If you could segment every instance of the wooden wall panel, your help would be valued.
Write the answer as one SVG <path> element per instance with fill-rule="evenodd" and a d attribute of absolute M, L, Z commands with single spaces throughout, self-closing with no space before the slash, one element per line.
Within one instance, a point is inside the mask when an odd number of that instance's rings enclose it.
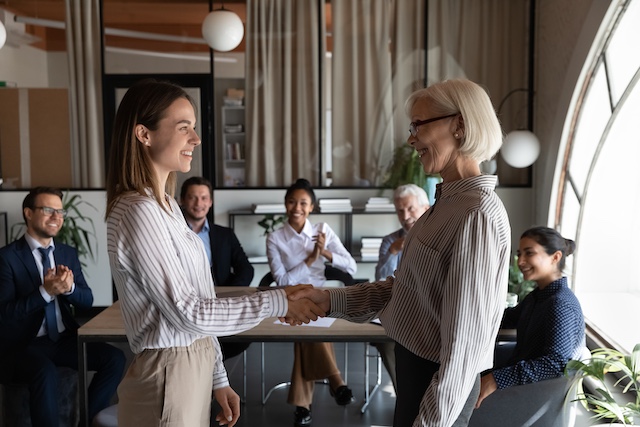
<path fill-rule="evenodd" d="M 56 89 L 0 88 L 0 156 L 5 189 L 18 188 L 29 188 L 44 185 L 65 188 L 72 187 L 70 132 L 68 97 L 68 89 Z M 25 112 L 21 118 L 21 111 Z"/>
<path fill-rule="evenodd" d="M 31 186 L 47 185 L 57 187 L 68 188 L 72 186 L 72 179 L 68 93 L 67 89 L 49 89 L 29 89 L 29 121 L 31 165 Z"/>
<path fill-rule="evenodd" d="M 20 136 L 19 107 L 19 94 L 18 89 L 8 88 L 0 88 L 0 156 L 2 176 L 4 183 L 3 188 L 19 187 L 21 183 L 20 144 L 19 141 Z"/>

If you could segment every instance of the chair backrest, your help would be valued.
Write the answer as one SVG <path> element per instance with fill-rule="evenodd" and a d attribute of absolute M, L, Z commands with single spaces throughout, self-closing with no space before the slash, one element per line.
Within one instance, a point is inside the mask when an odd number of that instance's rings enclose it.
<path fill-rule="evenodd" d="M 325 278 L 328 280 L 337 280 L 342 282 L 346 286 L 352 286 L 355 282 L 354 278 L 348 273 L 330 265 L 325 266 Z"/>
<path fill-rule="evenodd" d="M 346 286 L 350 286 L 356 283 L 355 279 L 348 273 L 330 265 L 325 266 L 325 278 L 328 280 L 335 280 L 340 281 Z M 258 287 L 268 287 L 274 285 L 275 281 L 271 272 L 267 272 L 260 281 Z"/>
<path fill-rule="evenodd" d="M 269 271 L 264 275 L 260 281 L 258 286 L 261 287 L 268 287 L 274 284 L 275 284 L 275 282 L 272 273 Z"/>

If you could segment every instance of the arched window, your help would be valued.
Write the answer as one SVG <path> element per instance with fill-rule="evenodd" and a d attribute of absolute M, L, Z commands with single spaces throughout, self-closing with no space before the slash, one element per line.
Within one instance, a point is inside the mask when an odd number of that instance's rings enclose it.
<path fill-rule="evenodd" d="M 584 78 L 578 83 L 572 114 L 567 118 L 570 122 L 568 135 L 560 152 L 558 165 L 563 173 L 558 174 L 555 225 L 565 237 L 574 238 L 579 246 L 572 263 L 567 265 L 573 278 L 573 287 L 581 302 L 588 326 L 602 334 L 611 344 L 629 352 L 640 340 L 640 331 L 637 326 L 637 315 L 640 304 L 640 278 L 636 268 L 640 263 L 637 254 L 640 242 L 640 56 L 635 53 L 640 45 L 640 1 L 627 0 L 613 3 L 592 50 L 593 54 L 585 66 Z"/>

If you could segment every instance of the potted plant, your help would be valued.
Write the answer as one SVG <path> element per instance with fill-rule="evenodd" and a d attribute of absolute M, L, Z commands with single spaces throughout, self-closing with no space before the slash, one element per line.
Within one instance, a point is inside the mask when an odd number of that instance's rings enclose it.
<path fill-rule="evenodd" d="M 386 188 L 395 188 L 401 185 L 412 183 L 424 188 L 428 195 L 431 204 L 432 202 L 435 195 L 435 185 L 441 181 L 441 177 L 437 175 L 426 174 L 420 161 L 416 150 L 407 144 L 402 144 L 395 149 L 392 160 L 385 173 L 382 186 Z"/>
<path fill-rule="evenodd" d="M 509 274 L 508 293 L 517 295 L 517 301 L 519 302 L 523 300 L 536 286 L 536 282 L 524 280 L 524 277 L 517 264 L 518 259 L 517 255 L 513 255 L 512 261 L 509 267 Z"/>
<path fill-rule="evenodd" d="M 83 200 L 79 194 L 71 196 L 68 190 L 63 197 L 63 209 L 67 210 L 67 215 L 60 230 L 55 238 L 59 242 L 72 246 L 77 250 L 82 266 L 86 268 L 86 264 L 81 259 L 86 256 L 95 261 L 96 247 L 96 241 L 95 228 L 92 219 L 81 212 L 80 207 L 84 205 L 98 211 L 93 205 Z M 14 224 L 11 228 L 11 241 L 14 241 L 24 233 L 25 225 L 24 221 Z M 83 226 L 88 223 L 88 227 Z"/>
<path fill-rule="evenodd" d="M 576 401 L 580 401 L 587 410 L 595 413 L 593 418 L 597 420 L 608 420 L 616 425 L 639 425 L 640 417 L 640 344 L 636 344 L 631 355 L 626 355 L 614 349 L 602 348 L 592 351 L 591 358 L 583 361 L 572 360 L 566 365 L 565 374 L 574 377 L 571 392 L 575 393 Z M 586 381 L 589 391 L 585 390 L 585 381 Z"/>
<path fill-rule="evenodd" d="M 282 224 L 285 222 L 286 216 L 282 215 L 270 214 L 265 214 L 262 220 L 258 221 L 258 225 L 264 229 L 263 236 L 265 236 L 274 231 Z"/>

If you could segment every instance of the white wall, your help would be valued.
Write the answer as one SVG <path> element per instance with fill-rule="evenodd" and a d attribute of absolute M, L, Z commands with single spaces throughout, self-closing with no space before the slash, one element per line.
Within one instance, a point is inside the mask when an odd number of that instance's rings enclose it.
<path fill-rule="evenodd" d="M 36 88 L 49 87 L 49 80 L 47 60 L 47 55 L 44 51 L 31 47 L 27 45 L 16 48 L 6 44 L 0 51 L 0 80 L 16 83 L 20 87 Z"/>

